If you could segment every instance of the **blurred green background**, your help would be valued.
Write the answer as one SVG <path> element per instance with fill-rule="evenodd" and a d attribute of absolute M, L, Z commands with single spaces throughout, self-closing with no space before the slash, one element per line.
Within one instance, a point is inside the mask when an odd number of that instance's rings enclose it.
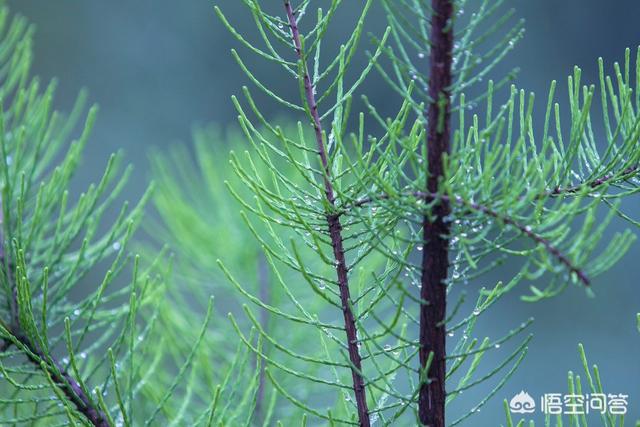
<path fill-rule="evenodd" d="M 109 153 L 122 148 L 137 168 L 128 190 L 132 198 L 140 194 L 149 180 L 147 154 L 149 147 L 189 142 L 192 125 L 214 122 L 224 125 L 235 123 L 235 112 L 229 98 L 248 82 L 228 52 L 233 47 L 239 47 L 214 15 L 212 2 L 207 0 L 170 1 L 166 0 L 105 1 L 91 0 L 8 0 L 13 11 L 24 15 L 37 25 L 34 72 L 44 79 L 59 78 L 58 109 L 69 109 L 80 88 L 86 87 L 101 109 L 79 182 L 80 189 L 89 180 L 95 180 Z M 504 419 L 500 401 L 524 389 L 534 396 L 566 391 L 566 370 L 581 371 L 576 349 L 578 342 L 584 342 L 591 360 L 600 364 L 606 393 L 629 393 L 631 419 L 640 418 L 640 337 L 635 328 L 635 314 L 640 308 L 640 245 L 636 245 L 615 270 L 595 280 L 596 299 L 588 299 L 580 289 L 571 288 L 558 299 L 533 305 L 520 302 L 516 295 L 498 305 L 480 324 L 480 332 L 495 336 L 533 316 L 535 337 L 528 356 L 519 372 L 480 414 L 465 425 L 499 425 Z M 624 48 L 640 45 L 640 0 L 599 1 L 595 0 L 514 0 L 512 5 L 527 22 L 525 39 L 501 66 L 496 75 L 516 66 L 521 68 L 516 85 L 538 94 L 537 103 L 540 115 L 550 80 L 557 79 L 560 84 L 561 103 L 566 100 L 566 79 L 575 64 L 582 66 L 584 83 L 597 82 L 597 57 L 602 56 L 611 70 L 612 62 L 623 58 Z M 392 114 L 396 104 L 389 104 L 390 91 L 375 75 L 362 89 L 381 110 Z M 241 30 L 252 31 L 252 26 L 239 0 L 217 0 L 220 6 Z M 329 35 L 329 44 L 338 43 L 347 33 L 361 1 L 346 0 L 342 10 L 346 33 L 335 32 Z M 378 7 L 374 9 L 368 23 L 368 31 L 379 35 L 386 25 Z M 265 78 L 285 93 L 295 94 L 297 88 L 275 75 Z M 626 212 L 640 218 L 640 195 L 625 204 Z M 467 391 L 462 402 L 467 405 L 480 399 L 487 388 Z M 240 54 L 252 65 L 260 65 L 240 47 Z M 502 276 L 496 273 L 485 280 L 509 279 L 506 270 Z M 619 221 L 611 231 L 624 227 Z M 452 411 L 457 412 L 463 405 L 456 404 Z M 329 1 L 317 0 L 320 7 Z"/>

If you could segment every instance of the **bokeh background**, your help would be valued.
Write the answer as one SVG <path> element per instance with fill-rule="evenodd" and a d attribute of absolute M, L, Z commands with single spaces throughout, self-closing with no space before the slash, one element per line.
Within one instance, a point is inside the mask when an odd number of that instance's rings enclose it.
<path fill-rule="evenodd" d="M 92 0 L 8 0 L 11 10 L 24 15 L 37 25 L 34 72 L 45 80 L 59 78 L 57 108 L 69 109 L 80 88 L 89 88 L 91 101 L 99 103 L 101 110 L 79 182 L 96 179 L 110 153 L 123 148 L 136 169 L 127 194 L 132 198 L 138 196 L 149 181 L 147 154 L 151 146 L 162 147 L 179 143 L 188 143 L 193 125 L 213 122 L 232 126 L 236 114 L 229 100 L 248 80 L 240 71 L 229 53 L 230 48 L 238 46 L 215 16 L 210 0 L 188 0 L 179 2 L 167 0 L 104 1 Z M 507 327 L 515 326 L 531 316 L 535 317 L 534 340 L 523 366 L 506 387 L 474 418 L 464 425 L 491 426 L 504 423 L 501 401 L 524 389 L 534 396 L 566 390 L 567 370 L 581 371 L 576 349 L 578 342 L 584 342 L 591 360 L 600 365 L 606 393 L 629 393 L 631 419 L 640 418 L 640 336 L 635 327 L 635 315 L 640 309 L 640 243 L 636 245 L 614 270 L 596 279 L 597 298 L 589 300 L 580 289 L 573 288 L 554 300 L 532 305 L 520 302 L 516 296 L 503 302 L 480 324 L 481 332 L 496 336 Z M 583 68 L 583 82 L 597 82 L 597 57 L 602 56 L 611 68 L 612 61 L 623 60 L 624 48 L 640 45 L 640 0 L 539 0 L 533 1 L 513 0 L 517 15 L 526 19 L 526 37 L 496 73 L 519 66 L 518 86 L 537 93 L 540 114 L 550 80 L 560 81 L 562 100 L 566 100 L 566 78 L 576 64 Z M 373 102 L 391 113 L 395 105 L 388 104 L 389 90 L 375 75 L 363 88 Z M 251 31 L 251 24 L 238 0 L 216 1 L 240 29 Z M 368 31 L 380 35 L 386 25 L 378 7 L 374 9 L 368 23 Z M 346 0 L 343 18 L 346 25 L 361 6 L 359 0 Z M 460 408 L 478 400 L 487 389 L 466 391 Z M 640 195 L 624 204 L 627 212 L 640 216 Z M 297 91 L 273 75 L 265 78 L 284 91 Z M 338 43 L 351 26 L 345 25 L 345 33 L 336 32 L 329 35 L 329 44 Z M 617 222 L 611 231 L 625 227 Z M 502 278 L 497 274 L 487 280 Z"/>

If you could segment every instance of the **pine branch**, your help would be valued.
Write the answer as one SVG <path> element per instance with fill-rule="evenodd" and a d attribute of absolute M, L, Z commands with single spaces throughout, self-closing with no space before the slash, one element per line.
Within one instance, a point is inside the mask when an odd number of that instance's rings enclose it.
<path fill-rule="evenodd" d="M 544 247 L 548 253 L 558 259 L 560 263 L 564 265 L 570 273 L 574 273 L 585 286 L 590 286 L 590 280 L 583 270 L 578 267 L 558 248 L 549 241 L 537 233 L 530 227 L 521 224 L 513 218 L 497 211 L 488 206 L 479 203 L 466 200 L 457 195 L 451 196 L 433 193 L 417 192 L 413 192 L 404 196 L 410 196 L 428 203 L 439 200 L 449 205 L 453 202 L 457 204 L 471 209 L 477 212 L 482 213 L 499 221 L 506 225 L 509 225 L 515 228 L 522 234 Z M 381 195 L 375 198 L 369 197 L 361 199 L 354 203 L 352 207 L 362 207 L 375 201 L 389 199 L 389 195 Z M 346 212 L 346 209 L 341 212 Z"/>
<path fill-rule="evenodd" d="M 6 352 L 14 343 L 36 367 L 46 371 L 56 385 L 62 390 L 64 394 L 75 406 L 78 411 L 82 414 L 96 427 L 109 427 L 105 413 L 95 405 L 85 393 L 77 380 L 70 375 L 52 355 L 46 355 L 29 339 L 21 326 L 18 314 L 19 310 L 17 295 L 17 287 L 11 273 L 11 262 L 4 248 L 4 236 L 0 229 L 0 264 L 8 267 L 5 276 L 9 282 L 13 297 L 12 302 L 12 313 L 13 319 L 6 329 L 13 336 L 5 340 L 0 349 L 0 353 Z"/>
<path fill-rule="evenodd" d="M 456 196 L 455 201 L 476 211 L 483 213 L 517 229 L 523 234 L 542 246 L 552 255 L 558 259 L 560 263 L 564 265 L 570 272 L 575 274 L 584 285 L 590 287 L 590 280 L 582 270 L 572 263 L 572 261 L 548 240 L 533 231 L 531 227 L 523 225 L 519 223 L 511 217 L 502 214 L 490 208 L 474 202 L 465 201 L 461 198 Z"/>
<path fill-rule="evenodd" d="M 0 281 L 2 288 L 0 367 L 3 373 L 0 424 L 12 425 L 27 420 L 51 419 L 48 424 L 57 424 L 65 415 L 70 424 L 105 426 L 113 424 L 102 394 L 93 396 L 86 386 L 88 382 L 101 383 L 101 393 L 107 393 L 107 387 L 117 379 L 103 376 L 106 357 L 104 349 L 115 335 L 114 348 L 120 351 L 124 330 L 134 332 L 135 327 L 127 324 L 120 330 L 122 316 L 129 311 L 125 303 L 115 307 L 101 306 L 103 302 L 115 301 L 129 290 L 135 293 L 135 282 L 105 296 L 104 290 L 113 278 L 123 271 L 126 245 L 140 217 L 146 196 L 131 211 L 125 204 L 112 224 L 105 228 L 101 222 L 103 215 L 124 187 L 128 171 L 118 180 L 115 174 L 120 165 L 120 156 L 111 156 L 100 181 L 92 185 L 77 198 L 69 195 L 69 186 L 90 133 L 97 109 L 89 109 L 80 137 L 69 143 L 68 138 L 83 114 L 86 98 L 82 92 L 68 116 L 53 109 L 54 83 L 41 92 L 39 79 L 30 80 L 28 74 L 31 55 L 31 32 L 26 20 L 20 17 L 8 21 L 8 10 L 0 5 L 0 44 L 5 53 L 0 61 L 5 71 L 0 90 L 3 94 L 0 117 Z M 92 292 L 77 294 L 72 291 L 93 268 L 112 254 L 116 254 L 100 287 Z M 61 360 L 53 356 L 60 345 L 66 345 L 66 357 Z M 60 401 L 63 412 L 39 403 Z M 6 362 L 12 363 L 11 371 L 19 375 L 14 379 L 9 377 Z M 96 334 L 95 340 L 88 344 L 85 339 L 91 334 Z M 21 403 L 30 401 L 36 404 L 28 407 Z M 86 370 L 80 374 L 80 362 Z"/>
<path fill-rule="evenodd" d="M 370 427 L 370 420 L 364 379 L 361 372 L 362 368 L 361 357 L 358 346 L 358 340 L 356 322 L 352 309 L 347 266 L 343 245 L 342 226 L 339 213 L 334 212 L 327 212 L 326 218 L 329 230 L 334 257 L 346 334 L 349 358 L 352 365 L 351 370 L 359 420 L 361 427 Z M 307 68 L 305 55 L 302 49 L 302 44 L 296 16 L 289 0 L 285 0 L 284 3 L 294 45 L 299 59 L 302 63 L 304 75 L 304 88 L 306 99 L 313 123 L 318 152 L 321 160 L 324 174 L 323 178 L 326 198 L 331 208 L 335 208 L 335 197 L 326 149 L 323 138 L 323 130 L 312 84 Z"/>
<path fill-rule="evenodd" d="M 586 181 L 570 187 L 562 187 L 558 186 L 551 190 L 539 196 L 541 198 L 548 196 L 556 196 L 574 194 L 579 193 L 587 188 L 594 190 L 606 184 L 614 183 L 618 179 L 626 179 L 635 175 L 639 172 L 640 168 L 637 166 L 633 166 L 627 168 L 620 173 L 609 174 L 591 181 Z"/>
<path fill-rule="evenodd" d="M 105 413 L 93 403 L 91 399 L 86 395 L 78 381 L 64 369 L 62 365 L 52 355 L 46 356 L 34 346 L 28 338 L 19 331 L 12 331 L 13 336 L 20 344 L 28 359 L 37 367 L 46 371 L 56 385 L 62 390 L 64 394 L 75 406 L 78 411 L 82 414 L 96 427 L 110 427 Z"/>
<path fill-rule="evenodd" d="M 445 220 L 450 211 L 448 200 L 442 199 L 434 208 L 435 220 L 425 215 L 423 221 L 423 235 L 424 247 L 421 266 L 421 281 L 420 330 L 419 334 L 420 350 L 419 354 L 421 375 L 418 402 L 419 421 L 425 426 L 436 427 L 445 427 L 446 333 L 445 323 L 447 299 L 445 282 L 448 276 L 449 226 Z M 428 166 L 426 188 L 429 193 L 438 193 L 440 181 L 444 174 L 444 156 L 450 152 L 450 112 L 452 75 L 454 2 L 450 0 L 432 0 L 431 9 L 431 35 L 430 68 L 428 90 L 430 100 L 426 114 L 426 121 Z"/>

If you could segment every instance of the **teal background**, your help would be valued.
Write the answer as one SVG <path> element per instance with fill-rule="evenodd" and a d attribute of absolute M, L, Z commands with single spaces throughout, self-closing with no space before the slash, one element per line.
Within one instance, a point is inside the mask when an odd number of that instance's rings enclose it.
<path fill-rule="evenodd" d="M 149 180 L 146 153 L 150 147 L 189 141 L 191 126 L 210 122 L 233 124 L 236 116 L 229 98 L 248 82 L 228 53 L 235 46 L 246 59 L 251 57 L 229 35 L 214 15 L 211 1 L 201 0 L 170 1 L 166 0 L 105 1 L 91 0 L 8 0 L 13 11 L 26 15 L 36 26 L 34 72 L 45 80 L 59 77 L 58 108 L 68 109 L 79 89 L 85 86 L 101 110 L 77 188 L 98 177 L 109 153 L 122 148 L 137 168 L 126 197 L 133 198 L 140 194 Z M 533 305 L 520 302 L 516 295 L 501 303 L 480 322 L 480 332 L 497 337 L 533 315 L 537 319 L 533 328 L 535 338 L 523 366 L 510 382 L 479 414 L 464 425 L 474 426 L 499 425 L 504 419 L 500 402 L 523 389 L 535 396 L 566 390 L 566 370 L 581 371 L 576 349 L 578 341 L 585 344 L 591 361 L 599 363 L 607 392 L 630 394 L 630 418 L 640 418 L 640 335 L 635 328 L 635 314 L 640 308 L 640 244 L 636 244 L 616 269 L 594 280 L 597 298 L 589 300 L 580 289 L 572 288 L 557 299 Z M 510 2 L 527 21 L 525 38 L 501 66 L 502 71 L 519 66 L 518 86 L 538 93 L 539 114 L 551 79 L 559 80 L 561 100 L 566 101 L 566 77 L 577 63 L 584 69 L 583 81 L 596 83 L 597 57 L 603 56 L 610 67 L 613 61 L 622 60 L 625 47 L 635 48 L 640 42 L 640 2 L 636 0 L 599 1 L 593 0 L 519 0 Z M 382 110 L 392 112 L 396 105 L 388 104 L 389 90 L 375 75 L 363 89 Z M 238 0 L 218 0 L 219 4 L 240 29 L 251 32 L 252 28 Z M 348 0 L 344 9 L 345 32 L 331 33 L 326 44 L 339 43 L 347 34 L 360 2 Z M 450 420 L 484 396 L 488 387 L 468 390 L 451 411 Z M 375 7 L 368 22 L 368 31 L 380 35 L 385 25 L 380 9 Z M 264 78 L 285 93 L 295 95 L 296 88 L 274 75 Z M 640 195 L 625 202 L 625 210 L 638 218 L 640 214 Z M 508 268 L 469 286 L 492 284 L 491 280 L 509 279 Z M 611 231 L 624 227 L 623 223 L 616 223 Z"/>

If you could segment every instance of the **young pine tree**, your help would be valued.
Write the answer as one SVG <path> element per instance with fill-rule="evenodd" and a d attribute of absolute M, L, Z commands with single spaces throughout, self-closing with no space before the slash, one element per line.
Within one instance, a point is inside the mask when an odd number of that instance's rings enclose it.
<path fill-rule="evenodd" d="M 464 0 L 364 2 L 351 36 L 339 47 L 322 43 L 341 13 L 341 0 L 330 1 L 326 10 L 313 10 L 313 2 L 284 0 L 279 3 L 243 0 L 257 29 L 254 34 L 241 34 L 217 7 L 218 16 L 246 51 L 231 53 L 261 97 L 243 87 L 244 102 L 234 98 L 241 128 L 252 149 L 241 157 L 233 153 L 231 163 L 251 198 L 241 196 L 236 186 L 230 186 L 245 210 L 247 223 L 261 244 L 273 276 L 297 273 L 297 279 L 278 283 L 286 295 L 275 304 L 253 294 L 222 264 L 232 283 L 260 310 L 269 312 L 270 330 L 263 328 L 254 310 L 244 307 L 260 343 L 253 342 L 232 317 L 242 341 L 267 365 L 266 378 L 280 396 L 305 414 L 334 425 L 456 425 L 478 411 L 502 387 L 524 358 L 530 337 L 521 337 L 530 321 L 493 339 L 472 336 L 478 317 L 519 284 L 530 282 L 529 302 L 555 296 L 573 282 L 592 295 L 595 277 L 619 261 L 635 237 L 627 230 L 602 243 L 604 231 L 615 215 L 630 220 L 616 201 L 638 192 L 639 95 L 637 74 L 640 60 L 634 66 L 628 49 L 622 66 L 615 64 L 613 77 L 606 76 L 601 59 L 599 88 L 582 85 L 579 67 L 568 80 L 568 105 L 565 111 L 556 101 L 556 82 L 552 83 L 540 128 L 534 118 L 534 96 L 512 86 L 504 91 L 513 73 L 481 89 L 477 87 L 522 35 L 522 22 L 511 23 L 511 12 L 500 15 L 503 2 L 479 1 L 475 13 L 463 12 Z M 366 77 L 375 68 L 396 92 L 401 106 L 394 118 L 383 118 L 365 97 L 368 114 L 353 114 L 354 98 Z M 366 16 L 372 8 L 382 5 L 390 26 L 374 40 L 374 48 L 364 69 L 354 69 Z M 298 98 L 286 98 L 246 64 L 245 54 L 252 54 L 282 70 L 282 80 L 298 88 Z M 518 266 L 518 272 L 492 287 L 479 290 L 476 304 L 465 314 L 463 300 L 466 288 L 506 262 Z M 445 408 L 464 391 L 492 380 L 494 385 L 489 394 L 458 418 L 448 419 Z M 264 98 L 300 117 L 297 133 L 282 128 L 268 118 Z M 483 376 L 477 370 L 487 352 L 500 352 L 513 340 L 513 350 Z M 597 96 L 604 133 L 596 136 L 592 122 L 593 103 Z M 303 346 L 295 345 L 299 333 L 308 338 Z M 325 304 L 317 310 L 306 304 L 311 300 Z M 477 93 L 469 102 L 464 92 Z M 287 329 L 285 336 L 272 331 Z"/>

